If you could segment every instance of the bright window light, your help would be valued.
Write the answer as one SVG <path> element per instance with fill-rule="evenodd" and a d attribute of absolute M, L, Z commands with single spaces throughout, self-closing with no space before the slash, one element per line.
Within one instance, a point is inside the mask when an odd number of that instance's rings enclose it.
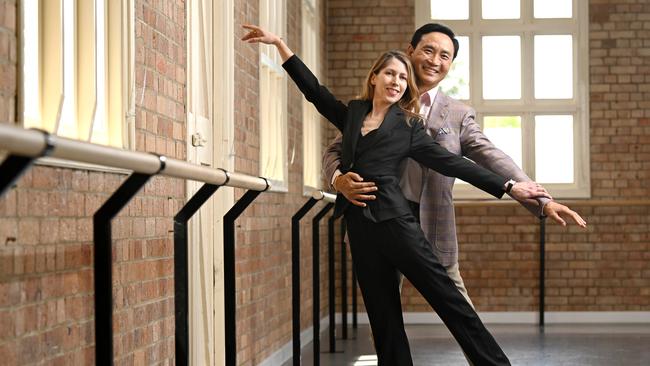
<path fill-rule="evenodd" d="M 520 0 L 482 0 L 482 19 L 520 19 Z"/>
<path fill-rule="evenodd" d="M 534 38 L 534 66 L 535 98 L 540 99 L 569 99 L 573 98 L 573 39 L 572 35 L 536 35 Z"/>
<path fill-rule="evenodd" d="M 24 108 L 24 124 L 25 128 L 36 127 L 41 127 L 40 102 L 40 73 L 39 60 L 40 56 L 39 51 L 39 23 L 38 19 L 40 18 L 38 0 L 24 0 L 22 5 L 24 14 L 25 14 L 23 28 L 23 78 Z"/>
<path fill-rule="evenodd" d="M 521 98 L 521 42 L 519 36 L 482 36 L 483 64 L 483 98 L 492 100 L 497 99 L 517 99 Z"/>
<path fill-rule="evenodd" d="M 573 116 L 569 115 L 537 115 L 535 118 L 535 162 L 536 170 L 534 179 L 538 182 L 543 183 L 573 183 L 574 179 L 574 159 Z"/>
<path fill-rule="evenodd" d="M 442 0 L 431 0 L 431 19 L 446 20 L 462 20 L 469 19 L 469 4 L 468 0 L 456 0 L 452 1 Z"/>
<path fill-rule="evenodd" d="M 534 0 L 534 18 L 572 18 L 572 0 Z"/>
<path fill-rule="evenodd" d="M 96 108 L 93 123 L 91 142 L 108 145 L 109 143 L 109 133 L 107 117 L 107 108 L 106 81 L 107 77 L 106 56 L 106 26 L 105 1 L 101 0 L 97 0 L 95 8 L 96 14 L 96 84 L 97 94 Z"/>
<path fill-rule="evenodd" d="M 73 138 L 78 138 L 78 134 L 76 122 L 76 79 L 75 74 L 76 66 L 75 33 L 75 22 L 76 24 L 74 1 L 64 1 L 63 4 L 63 96 L 63 102 L 59 119 L 58 129 L 57 133 L 61 136 Z"/>

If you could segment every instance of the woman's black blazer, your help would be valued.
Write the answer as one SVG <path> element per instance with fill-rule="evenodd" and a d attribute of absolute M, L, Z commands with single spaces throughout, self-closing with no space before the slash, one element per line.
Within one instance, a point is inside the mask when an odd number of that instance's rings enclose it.
<path fill-rule="evenodd" d="M 283 66 L 308 101 L 314 104 L 318 111 L 342 132 L 342 152 L 340 169 L 343 174 L 352 170 L 368 180 L 377 183 L 376 201 L 367 201 L 368 205 L 364 210 L 364 215 L 373 221 L 378 222 L 410 213 L 408 202 L 399 187 L 399 165 L 405 158 L 410 157 L 427 167 L 445 175 L 459 178 L 499 198 L 504 194 L 504 185 L 507 179 L 479 166 L 464 158 L 449 152 L 427 134 L 420 119 L 409 117 L 396 103 L 391 106 L 379 128 L 362 137 L 360 132 L 364 118 L 372 109 L 372 101 L 352 100 L 347 106 L 335 98 L 317 79 L 298 57 L 294 55 L 285 62 Z M 339 194 L 336 203 L 335 214 L 342 214 L 349 205 L 349 201 Z"/>

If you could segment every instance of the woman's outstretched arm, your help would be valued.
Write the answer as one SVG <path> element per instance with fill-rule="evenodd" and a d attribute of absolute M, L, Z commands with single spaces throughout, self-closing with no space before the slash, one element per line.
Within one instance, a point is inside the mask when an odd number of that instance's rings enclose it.
<path fill-rule="evenodd" d="M 320 84 L 318 80 L 309 69 L 290 49 L 280 37 L 255 25 L 243 25 L 249 32 L 241 39 L 249 43 L 261 43 L 273 45 L 277 48 L 283 61 L 283 67 L 309 102 L 313 103 L 316 108 L 320 113 L 340 130 L 342 130 L 347 112 L 347 106 L 335 98 L 327 88 Z"/>

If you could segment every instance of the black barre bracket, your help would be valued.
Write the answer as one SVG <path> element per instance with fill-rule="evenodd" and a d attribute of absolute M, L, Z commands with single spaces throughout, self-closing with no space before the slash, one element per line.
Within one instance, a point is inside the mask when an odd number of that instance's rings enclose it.
<path fill-rule="evenodd" d="M 542 216 L 540 219 L 540 250 L 539 254 L 540 258 L 539 281 L 539 322 L 540 332 L 544 333 L 545 319 L 545 241 L 546 221 L 546 217 Z"/>
<path fill-rule="evenodd" d="M 293 345 L 293 365 L 298 366 L 301 364 L 300 359 L 301 348 L 300 341 L 300 240 L 299 225 L 300 219 L 318 202 L 315 198 L 310 198 L 292 217 L 291 230 L 292 228 L 292 295 L 292 323 Z"/>
<path fill-rule="evenodd" d="M 332 203 L 328 203 L 316 214 L 312 220 L 312 275 L 313 299 L 312 303 L 313 317 L 313 366 L 320 366 L 320 238 L 319 225 L 321 220 L 331 209 L 335 205 Z"/>
<path fill-rule="evenodd" d="M 0 171 L 3 173 L 0 176 L 0 197 L 6 192 L 6 190 L 13 186 L 16 182 L 38 158 L 49 155 L 54 148 L 52 137 L 48 132 L 40 130 L 38 131 L 43 133 L 44 137 L 45 145 L 43 149 L 37 156 L 33 157 L 22 156 L 11 154 L 4 160 L 0 166 Z"/>
<path fill-rule="evenodd" d="M 132 173 L 95 213 L 93 217 L 94 265 L 95 309 L 95 353 L 96 365 L 113 365 L 113 322 L 112 267 L 112 240 L 111 221 L 138 192 L 148 181 L 152 177 L 164 169 L 166 160 L 165 156 L 159 156 L 160 166 L 158 172 L 152 174 Z"/>
<path fill-rule="evenodd" d="M 225 297 L 224 304 L 225 317 L 224 321 L 225 335 L 225 365 L 230 366 L 236 365 L 237 348 L 236 343 L 236 292 L 235 269 L 235 221 L 241 214 L 255 199 L 262 191 L 248 190 L 224 216 L 223 224 L 224 236 L 224 292 Z M 267 186 L 264 191 L 268 189 L 270 185 L 267 180 Z"/>
<path fill-rule="evenodd" d="M 182 366 L 188 366 L 190 361 L 188 308 L 189 310 L 188 249 L 188 221 L 217 190 L 221 186 L 210 184 L 204 184 L 188 201 L 174 217 L 174 278 L 175 296 L 174 300 L 175 310 L 175 357 L 177 365 Z M 228 183 L 228 175 L 226 171 L 227 180 L 224 184 Z"/>

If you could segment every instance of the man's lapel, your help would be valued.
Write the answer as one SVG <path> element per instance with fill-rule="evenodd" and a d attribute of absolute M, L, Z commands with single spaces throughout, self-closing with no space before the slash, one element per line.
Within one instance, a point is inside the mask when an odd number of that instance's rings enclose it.
<path fill-rule="evenodd" d="M 427 129 L 432 130 L 432 136 L 436 136 L 439 132 L 439 130 L 442 126 L 448 113 L 449 102 L 449 98 L 440 90 L 438 90 L 436 97 L 434 100 L 432 107 L 427 120 Z"/>

